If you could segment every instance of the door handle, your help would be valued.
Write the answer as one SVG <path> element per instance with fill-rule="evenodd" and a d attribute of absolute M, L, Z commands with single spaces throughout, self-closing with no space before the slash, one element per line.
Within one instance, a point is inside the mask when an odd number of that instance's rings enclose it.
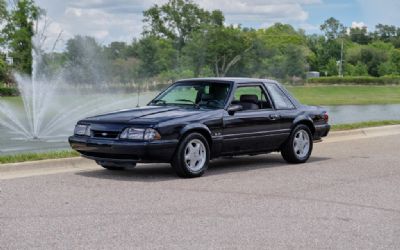
<path fill-rule="evenodd" d="M 272 120 L 276 120 L 280 119 L 280 115 L 275 114 L 271 114 L 270 116 L 269 114 L 269 118 Z"/>

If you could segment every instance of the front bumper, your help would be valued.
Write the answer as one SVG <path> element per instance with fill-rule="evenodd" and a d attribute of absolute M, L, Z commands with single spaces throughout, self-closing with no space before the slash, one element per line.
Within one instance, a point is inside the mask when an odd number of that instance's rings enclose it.
<path fill-rule="evenodd" d="M 146 142 L 148 141 L 141 141 L 137 142 L 113 139 L 101 139 L 82 136 L 69 136 L 69 142 L 72 148 L 82 154 L 82 156 L 91 159 L 98 161 L 123 162 L 127 163 L 146 162 L 169 162 L 171 161 L 176 148 L 178 144 L 178 140 L 165 140 Z"/>

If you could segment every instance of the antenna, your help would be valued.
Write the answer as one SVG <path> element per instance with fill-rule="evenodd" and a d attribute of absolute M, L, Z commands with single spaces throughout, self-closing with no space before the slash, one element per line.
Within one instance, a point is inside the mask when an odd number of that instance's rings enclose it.
<path fill-rule="evenodd" d="M 135 107 L 141 107 L 139 106 L 140 98 L 140 84 L 137 84 L 137 94 L 138 92 L 137 97 L 137 106 Z"/>

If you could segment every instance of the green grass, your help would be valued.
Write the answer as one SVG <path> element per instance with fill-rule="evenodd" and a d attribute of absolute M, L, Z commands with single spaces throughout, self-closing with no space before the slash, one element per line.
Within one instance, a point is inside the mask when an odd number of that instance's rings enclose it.
<path fill-rule="evenodd" d="M 288 90 L 302 103 L 312 105 L 355 105 L 378 104 L 400 104 L 400 86 L 350 86 L 346 86 L 287 86 Z M 22 101 L 20 97 L 0 97 L 0 102 L 4 100 L 4 101 L 22 106 Z M 175 98 L 185 98 L 189 97 L 193 98 L 190 93 L 181 92 Z"/>
<path fill-rule="evenodd" d="M 22 98 L 19 96 L 9 96 L 1 97 L 0 95 L 0 102 L 2 101 L 6 101 L 8 103 L 14 103 L 20 105 L 22 105 Z"/>
<path fill-rule="evenodd" d="M 5 156 L 0 155 L 0 164 L 13 163 L 31 161 L 37 161 L 47 159 L 58 159 L 63 158 L 76 157 L 80 154 L 74 151 L 58 151 L 56 152 L 32 153 L 27 153 L 11 155 L 3 155 Z"/>
<path fill-rule="evenodd" d="M 355 105 L 378 104 L 396 104 L 400 103 L 400 86 L 298 86 L 300 87 L 287 86 L 288 90 L 303 104 L 316 105 Z"/>
<path fill-rule="evenodd" d="M 375 121 L 361 122 L 357 123 L 345 124 L 333 125 L 332 128 L 333 131 L 339 131 L 357 129 L 364 128 L 381 126 L 392 125 L 398 125 L 400 124 L 400 120 L 385 120 L 381 121 Z"/>

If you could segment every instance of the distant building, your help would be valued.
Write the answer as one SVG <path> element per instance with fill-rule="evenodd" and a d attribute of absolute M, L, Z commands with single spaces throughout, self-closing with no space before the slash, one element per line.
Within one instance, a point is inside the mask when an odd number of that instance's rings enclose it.
<path fill-rule="evenodd" d="M 307 79 L 312 78 L 319 78 L 320 76 L 320 72 L 314 71 L 309 71 L 308 73 L 307 71 L 306 77 L 307 75 Z"/>
<path fill-rule="evenodd" d="M 8 65 L 12 65 L 13 63 L 13 56 L 12 58 L 9 54 L 10 50 L 9 52 L 8 48 L 4 47 L 0 47 L 0 53 L 3 57 Z"/>
<path fill-rule="evenodd" d="M 13 57 L 9 56 L 7 52 L 6 57 L 6 63 L 9 65 L 13 65 Z"/>

